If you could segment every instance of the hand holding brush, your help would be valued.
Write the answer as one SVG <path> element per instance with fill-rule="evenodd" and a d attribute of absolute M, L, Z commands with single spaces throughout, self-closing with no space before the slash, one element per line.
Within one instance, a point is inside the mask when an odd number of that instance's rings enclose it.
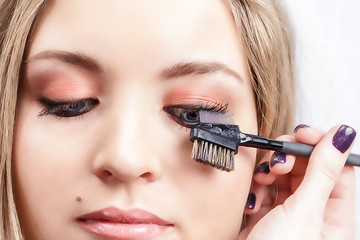
<path fill-rule="evenodd" d="M 243 146 L 276 151 L 302 157 L 309 157 L 314 149 L 314 146 L 306 144 L 293 142 L 275 140 L 249 134 L 242 133 L 237 125 L 218 123 L 224 120 L 223 114 L 219 114 L 209 113 L 205 111 L 200 111 L 200 123 L 191 129 L 190 140 L 194 142 L 192 154 L 192 158 L 201 163 L 220 169 L 220 170 L 231 171 L 235 169 L 234 156 L 238 150 L 238 146 Z M 344 152 L 350 146 L 356 135 L 355 130 L 345 125 L 342 125 L 339 130 L 333 141 L 334 146 L 338 148 L 339 151 Z M 360 155 L 356 154 L 350 154 L 346 162 L 346 165 L 360 166 Z M 231 116 L 227 116 L 225 119 L 231 119 Z"/>
<path fill-rule="evenodd" d="M 264 239 L 265 235 L 267 240 L 280 239 L 354 239 L 354 223 L 355 213 L 354 209 L 355 199 L 355 177 L 354 168 L 350 166 L 344 166 L 345 161 L 350 153 L 353 143 L 349 144 L 343 134 L 346 129 L 350 132 L 351 128 L 337 125 L 327 133 L 311 127 L 298 128 L 294 136 L 281 136 L 276 140 L 294 141 L 316 146 L 310 157 L 306 158 L 277 152 L 265 154 L 255 168 L 253 179 L 254 179 L 245 208 L 246 219 L 244 224 L 247 226 L 240 233 L 238 240 Z"/>

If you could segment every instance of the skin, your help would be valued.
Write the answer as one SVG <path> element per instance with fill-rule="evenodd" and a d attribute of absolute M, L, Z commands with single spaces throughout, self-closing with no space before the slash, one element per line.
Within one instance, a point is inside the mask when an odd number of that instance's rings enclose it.
<path fill-rule="evenodd" d="M 317 239 L 330 240 L 343 239 L 350 240 L 354 239 L 355 227 L 355 177 L 354 168 L 350 166 L 344 166 L 353 144 L 343 153 L 336 149 L 332 143 L 335 135 L 341 125 L 337 125 L 330 129 L 327 133 L 311 127 L 299 129 L 294 136 L 282 136 L 278 138 L 283 140 L 300 142 L 316 146 L 309 159 L 287 155 L 285 163 L 280 163 L 273 166 L 268 174 L 260 173 L 254 175 L 255 184 L 251 190 L 258 196 L 256 206 L 253 210 L 248 209 L 244 212 L 249 215 L 246 229 L 242 231 L 238 239 L 262 239 L 265 231 L 268 239 L 292 239 L 296 240 L 307 239 Z M 277 186 L 277 197 L 273 199 L 264 185 L 273 184 Z M 260 161 L 262 162 L 270 161 L 271 152 Z"/>
<path fill-rule="evenodd" d="M 16 128 L 14 143 L 14 175 L 16 202 L 20 220 L 26 239 L 100 239 L 97 235 L 83 230 L 76 220 L 77 216 L 111 206 L 124 210 L 139 208 L 153 213 L 173 225 L 155 239 L 234 239 L 238 237 L 245 205 L 251 183 L 256 154 L 254 149 L 240 148 L 235 160 L 236 171 L 228 173 L 197 163 L 190 158 L 192 144 L 189 140 L 189 129 L 180 125 L 162 108 L 167 106 L 197 104 L 226 103 L 235 120 L 244 132 L 256 134 L 257 130 L 255 101 L 244 54 L 232 18 L 222 1 L 213 0 L 191 1 L 126 1 L 111 0 L 106 2 L 95 0 L 60 0 L 47 7 L 39 20 L 29 43 L 27 58 L 18 98 Z M 50 114 L 39 114 L 45 107 L 42 98 L 58 101 L 92 98 L 100 102 L 91 111 L 76 117 L 61 117 Z M 227 69 L 202 73 L 170 75 L 165 70 L 183 62 L 218 63 L 226 65 Z M 70 63 L 59 56 L 58 51 L 92 57 L 97 63 L 97 68 Z"/>
<path fill-rule="evenodd" d="M 236 158 L 236 172 L 226 173 L 197 163 L 190 158 L 191 144 L 188 138 L 190 132 L 162 108 L 176 105 L 228 103 L 227 111 L 233 113 L 236 122 L 244 132 L 256 134 L 256 109 L 243 49 L 238 38 L 232 18 L 222 2 L 213 0 L 199 1 L 120 1 L 70 1 L 60 0 L 45 9 L 30 41 L 18 99 L 13 167 L 16 202 L 20 221 L 26 239 L 104 239 L 82 229 L 75 219 L 80 215 L 111 206 L 125 210 L 140 208 L 151 212 L 171 223 L 171 227 L 155 239 L 265 239 L 293 239 L 354 239 L 354 223 L 355 185 L 353 168 L 343 166 L 352 147 L 342 154 L 333 146 L 332 139 L 340 126 L 335 126 L 327 133 L 311 128 L 302 128 L 293 136 L 282 136 L 278 139 L 317 145 L 309 159 L 286 155 L 286 162 L 271 167 L 268 174 L 260 173 L 253 175 L 254 182 L 250 190 L 256 150 L 240 148 Z M 95 99 L 100 103 L 83 115 L 69 118 L 44 113 L 42 98 L 58 101 L 86 98 Z M 168 70 L 173 66 L 185 62 L 206 64 L 208 72 L 199 74 L 199 69 L 188 74 Z M 62 57 L 56 51 L 85 55 L 97 61 L 84 64 Z M 256 195 L 255 208 L 243 211 L 249 190 Z M 268 184 L 277 186 L 276 199 L 269 191 Z M 240 231 L 243 213 L 248 215 L 245 229 Z M 267 153 L 260 162 L 271 162 L 271 153 Z M 228 66 L 219 70 L 214 62 Z"/>

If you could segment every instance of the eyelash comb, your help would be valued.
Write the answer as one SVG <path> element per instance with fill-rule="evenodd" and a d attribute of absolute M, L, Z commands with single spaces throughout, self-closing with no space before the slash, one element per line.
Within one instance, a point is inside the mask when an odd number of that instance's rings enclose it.
<path fill-rule="evenodd" d="M 226 124 L 226 122 L 233 122 L 232 115 L 226 114 L 220 114 L 204 111 L 200 111 L 199 114 L 200 118 L 200 122 L 190 130 L 190 139 L 193 143 L 193 147 L 191 157 L 196 161 L 216 168 L 228 172 L 235 170 L 234 156 L 238 151 L 238 146 L 242 146 L 275 151 L 302 157 L 309 157 L 315 146 L 299 143 L 275 140 L 254 135 L 242 133 L 240 130 L 238 125 Z M 350 154 L 345 165 L 360 166 L 360 155 L 356 154 Z"/>

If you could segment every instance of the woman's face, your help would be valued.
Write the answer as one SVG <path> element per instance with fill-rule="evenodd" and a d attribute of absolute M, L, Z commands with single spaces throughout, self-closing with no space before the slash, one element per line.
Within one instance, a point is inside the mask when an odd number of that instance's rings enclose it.
<path fill-rule="evenodd" d="M 18 99 L 13 167 L 17 208 L 20 220 L 26 239 L 122 239 L 234 239 L 239 231 L 251 181 L 256 150 L 241 148 L 235 158 L 236 171 L 228 173 L 195 162 L 190 156 L 192 144 L 189 140 L 189 130 L 186 112 L 204 108 L 211 112 L 223 110 L 233 113 L 236 122 L 244 132 L 256 133 L 257 129 L 255 103 L 244 52 L 232 18 L 226 6 L 219 0 L 170 0 L 165 1 L 99 0 L 59 0 L 48 6 L 39 20 L 30 42 Z"/>

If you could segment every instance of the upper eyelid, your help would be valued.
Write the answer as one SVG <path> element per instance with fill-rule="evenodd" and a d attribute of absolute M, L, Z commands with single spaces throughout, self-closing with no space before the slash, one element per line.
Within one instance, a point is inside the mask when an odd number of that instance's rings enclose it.
<path fill-rule="evenodd" d="M 205 107 L 204 105 L 196 104 L 175 104 L 173 105 L 168 105 L 163 107 L 164 110 L 172 108 L 176 108 L 189 109 L 196 109 Z"/>
<path fill-rule="evenodd" d="M 83 101 L 92 100 L 97 100 L 99 103 L 99 100 L 98 99 L 90 98 L 84 98 L 69 100 L 53 100 L 46 98 L 40 98 L 40 100 L 39 101 L 44 104 L 48 103 L 50 104 L 59 105 L 63 105 L 75 103 Z"/>
<path fill-rule="evenodd" d="M 162 108 L 166 111 L 167 109 L 174 108 L 193 109 L 208 109 L 220 112 L 221 113 L 225 113 L 227 110 L 229 104 L 228 103 L 218 102 L 220 103 L 209 102 L 207 102 L 205 103 L 184 104 L 177 104 L 165 106 Z"/>
<path fill-rule="evenodd" d="M 174 105 L 162 107 L 164 108 L 162 109 L 170 115 L 174 114 L 174 109 L 178 108 L 179 109 L 195 110 L 196 111 L 204 110 L 208 112 L 215 112 L 221 114 L 226 114 L 228 113 L 227 108 L 228 110 L 228 103 L 217 103 L 216 105 L 213 103 L 206 103 L 211 105 L 202 105 L 204 104 L 196 105 Z"/>

